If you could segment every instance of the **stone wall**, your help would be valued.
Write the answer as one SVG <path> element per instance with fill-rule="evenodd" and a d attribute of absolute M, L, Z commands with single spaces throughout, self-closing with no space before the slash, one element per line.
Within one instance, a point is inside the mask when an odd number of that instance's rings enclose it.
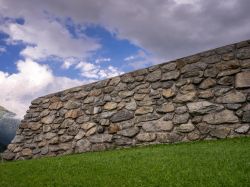
<path fill-rule="evenodd" d="M 172 143 L 183 141 L 205 140 L 250 135 L 250 40 L 219 48 L 133 72 L 109 79 L 78 87 L 42 97 L 34 100 L 21 123 L 15 137 L 3 155 L 6 160 L 37 158 L 45 156 L 52 156 L 108 149 L 145 144 Z"/>

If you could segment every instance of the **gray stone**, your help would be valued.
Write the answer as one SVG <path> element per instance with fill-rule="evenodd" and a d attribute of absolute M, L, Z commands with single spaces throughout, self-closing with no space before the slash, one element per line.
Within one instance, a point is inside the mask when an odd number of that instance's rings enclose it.
<path fill-rule="evenodd" d="M 226 70 L 221 72 L 216 76 L 219 77 L 220 77 L 232 75 L 237 73 L 240 72 L 240 69 L 236 69 L 232 70 Z"/>
<path fill-rule="evenodd" d="M 240 134 L 244 134 L 248 132 L 250 128 L 250 126 L 246 124 L 247 125 L 243 125 L 239 127 L 236 129 L 235 128 L 235 132 Z"/>
<path fill-rule="evenodd" d="M 114 143 L 119 146 L 124 146 L 133 144 L 134 141 L 132 141 L 134 140 L 126 137 L 120 136 L 117 137 L 115 137 L 114 142 Z"/>
<path fill-rule="evenodd" d="M 69 100 L 64 106 L 65 109 L 74 109 L 79 108 L 81 104 L 75 101 L 73 101 Z"/>
<path fill-rule="evenodd" d="M 185 78 L 196 77 L 196 78 L 204 76 L 203 75 L 203 71 L 193 70 L 194 71 L 189 71 L 185 73 L 184 72 L 183 78 Z"/>
<path fill-rule="evenodd" d="M 131 128 L 125 129 L 117 132 L 118 135 L 121 135 L 127 137 L 132 137 L 136 135 L 139 131 L 139 128 L 137 127 L 133 127 Z"/>
<path fill-rule="evenodd" d="M 49 132 L 45 134 L 44 137 L 44 138 L 48 140 L 53 138 L 54 137 L 58 135 L 55 133 Z"/>
<path fill-rule="evenodd" d="M 196 96 L 196 92 L 194 91 L 190 91 L 192 92 L 188 92 L 185 94 L 178 93 L 176 97 L 174 98 L 174 102 L 179 103 L 183 103 L 191 101 L 193 101 Z"/>
<path fill-rule="evenodd" d="M 180 124 L 187 123 L 189 119 L 189 113 L 183 113 L 185 114 L 181 114 L 179 115 L 175 114 L 173 120 L 173 124 Z"/>
<path fill-rule="evenodd" d="M 225 138 L 229 135 L 230 131 L 230 129 L 226 127 L 219 127 L 211 129 L 210 134 L 212 136 L 218 138 Z"/>
<path fill-rule="evenodd" d="M 73 136 L 63 135 L 59 137 L 60 142 L 66 142 L 71 141 L 74 137 Z"/>
<path fill-rule="evenodd" d="M 198 71 L 204 70 L 207 66 L 207 64 L 202 62 L 196 62 L 198 63 L 189 64 L 185 65 L 181 70 L 181 73 L 183 73 L 195 71 L 197 72 Z"/>
<path fill-rule="evenodd" d="M 172 112 L 176 109 L 175 108 L 172 102 L 168 102 L 170 103 L 164 103 L 158 108 L 155 110 L 159 113 L 165 113 Z"/>
<path fill-rule="evenodd" d="M 133 72 L 132 71 L 133 76 L 136 76 L 134 77 L 144 75 L 148 73 L 148 70 L 146 69 L 139 69 L 141 70 L 137 70 Z"/>
<path fill-rule="evenodd" d="M 130 101 L 132 102 L 126 103 L 125 109 L 126 108 L 128 110 L 136 110 L 137 105 L 135 101 L 135 100 Z"/>
<path fill-rule="evenodd" d="M 119 96 L 124 99 L 125 98 L 132 96 L 134 93 L 134 91 L 121 91 L 120 93 L 119 91 Z"/>
<path fill-rule="evenodd" d="M 203 117 L 203 121 L 204 121 L 210 124 L 215 125 L 226 123 L 237 123 L 239 120 L 237 116 L 235 116 L 233 112 L 229 110 L 224 110 L 220 112 L 212 113 L 208 114 Z"/>
<path fill-rule="evenodd" d="M 237 110 L 238 109 L 243 105 L 239 104 L 226 104 L 226 106 L 225 104 L 226 108 L 233 110 Z"/>
<path fill-rule="evenodd" d="M 232 87 L 215 87 L 214 90 L 214 94 L 216 97 L 221 96 L 223 96 L 228 92 L 234 88 Z"/>
<path fill-rule="evenodd" d="M 219 111 L 223 109 L 225 107 L 222 105 L 220 105 L 206 101 L 200 101 L 198 102 L 188 103 L 187 106 L 189 110 L 190 113 L 193 114 L 207 114 L 207 113 Z"/>
<path fill-rule="evenodd" d="M 184 133 L 193 131 L 195 128 L 191 121 L 189 119 L 189 122 L 185 124 L 181 124 L 178 128 L 177 126 L 177 131 L 182 132 Z"/>
<path fill-rule="evenodd" d="M 215 80 L 211 78 L 209 78 L 205 79 L 200 85 L 199 88 L 202 89 L 206 89 L 212 87 L 216 85 L 216 80 Z"/>
<path fill-rule="evenodd" d="M 135 94 L 134 97 L 135 100 L 140 101 L 144 99 L 146 95 L 147 94 Z"/>
<path fill-rule="evenodd" d="M 125 75 L 121 76 L 121 81 L 127 83 L 129 83 L 134 82 L 134 78 L 132 77 L 131 73 L 127 73 L 129 74 L 123 74 Z"/>
<path fill-rule="evenodd" d="M 235 83 L 235 87 L 238 88 L 245 88 L 250 87 L 250 71 L 245 71 L 247 72 L 242 72 L 237 74 L 236 76 Z"/>
<path fill-rule="evenodd" d="M 192 141 L 197 140 L 200 138 L 200 134 L 199 131 L 194 131 L 187 134 L 187 139 Z"/>
<path fill-rule="evenodd" d="M 250 122 L 250 111 L 245 111 L 243 114 L 242 121 L 245 122 Z"/>
<path fill-rule="evenodd" d="M 52 128 L 48 125 L 44 125 L 43 128 L 43 132 L 49 132 L 51 129 Z"/>
<path fill-rule="evenodd" d="M 155 140 L 156 138 L 156 134 L 154 133 L 141 133 L 136 136 L 136 137 L 138 141 L 145 142 L 150 142 Z"/>
<path fill-rule="evenodd" d="M 90 150 L 91 146 L 90 142 L 89 141 L 85 139 L 82 139 L 76 142 L 75 152 L 77 153 L 80 153 L 85 152 Z"/>
<path fill-rule="evenodd" d="M 157 142 L 158 141 L 161 143 L 169 143 L 169 133 L 164 133 L 166 132 L 162 133 L 164 132 L 160 132 L 156 134 L 157 138 Z"/>
<path fill-rule="evenodd" d="M 226 77 L 221 77 L 223 78 L 219 79 L 218 84 L 223 85 L 232 85 L 234 81 L 234 78 L 231 76 L 224 76 Z"/>
<path fill-rule="evenodd" d="M 216 77 L 218 73 L 218 69 L 217 68 L 213 66 L 214 67 L 205 70 L 204 75 L 206 77 Z"/>
<path fill-rule="evenodd" d="M 172 71 L 176 69 L 176 63 L 174 62 L 172 63 L 168 63 L 161 66 L 161 70 L 162 69 L 166 71 Z"/>
<path fill-rule="evenodd" d="M 150 82 L 154 82 L 161 79 L 161 76 L 162 74 L 160 69 L 159 69 L 157 70 L 156 70 L 152 72 L 147 75 L 146 80 Z"/>
<path fill-rule="evenodd" d="M 163 120 L 165 121 L 172 120 L 174 116 L 174 113 L 168 113 L 164 115 Z"/>
<path fill-rule="evenodd" d="M 47 116 L 41 119 L 41 122 L 45 124 L 50 124 L 54 121 L 55 117 L 54 115 L 50 115 L 48 116 Z"/>
<path fill-rule="evenodd" d="M 114 86 L 118 85 L 120 81 L 120 77 L 118 76 L 113 78 L 112 78 L 109 83 L 110 86 Z"/>
<path fill-rule="evenodd" d="M 180 72 L 176 70 L 175 71 L 171 71 L 163 74 L 162 77 L 161 81 L 162 80 L 164 81 L 167 80 L 177 80 L 175 79 L 179 78 L 180 74 Z"/>
<path fill-rule="evenodd" d="M 111 142 L 112 140 L 112 135 L 108 134 L 97 134 L 89 137 L 89 141 L 92 143 L 98 143 Z"/>
<path fill-rule="evenodd" d="M 60 127 L 63 128 L 67 128 L 71 126 L 74 122 L 74 120 L 70 119 L 65 119 L 61 125 Z"/>
<path fill-rule="evenodd" d="M 234 50 L 234 45 L 229 45 L 227 46 L 221 47 L 216 49 L 216 52 L 219 54 L 223 54 L 231 52 Z"/>
<path fill-rule="evenodd" d="M 175 111 L 176 114 L 182 114 L 186 112 L 187 112 L 187 107 L 185 106 L 179 106 L 181 107 L 177 107 Z"/>
<path fill-rule="evenodd" d="M 117 111 L 109 111 L 107 112 L 102 112 L 100 115 L 100 117 L 105 119 L 110 117 L 114 115 L 116 112 Z"/>
<path fill-rule="evenodd" d="M 56 137 L 53 137 L 53 138 L 49 140 L 49 144 L 55 144 L 59 143 L 59 139 L 56 135 Z"/>
<path fill-rule="evenodd" d="M 217 102 L 220 103 L 242 103 L 246 101 L 246 96 L 242 93 L 238 91 L 232 91 L 228 93 L 223 96 L 216 99 Z"/>
<path fill-rule="evenodd" d="M 50 112 L 47 108 L 46 110 L 44 110 L 40 113 L 40 117 L 44 117 L 48 115 Z"/>
<path fill-rule="evenodd" d="M 16 154 L 13 153 L 9 151 L 5 151 L 2 155 L 2 158 L 5 160 L 13 160 L 14 159 Z"/>
<path fill-rule="evenodd" d="M 70 142 L 66 143 L 62 143 L 58 145 L 60 150 L 62 150 L 66 151 L 70 153 L 73 153 L 71 151 L 72 147 L 72 143 Z"/>
<path fill-rule="evenodd" d="M 238 50 L 236 55 L 238 59 L 242 59 L 241 60 L 245 59 L 249 59 L 250 57 L 250 47 L 245 47 L 247 48 L 242 48 Z"/>
<path fill-rule="evenodd" d="M 248 60 L 244 60 L 240 61 L 240 64 L 242 68 L 246 68 L 246 69 L 250 68 L 250 59 L 246 59 Z"/>
<path fill-rule="evenodd" d="M 158 121 L 154 121 L 144 122 L 139 125 L 143 127 L 141 128 L 147 132 L 153 132 L 168 131 L 172 130 L 173 126 L 173 125 L 171 121 L 167 121 L 159 120 Z"/>
<path fill-rule="evenodd" d="M 210 132 L 210 128 L 208 124 L 204 123 L 200 123 L 196 124 L 196 126 L 200 132 L 202 134 L 206 134 Z"/>
<path fill-rule="evenodd" d="M 216 64 L 216 68 L 220 71 L 229 70 L 238 69 L 240 66 L 240 64 L 238 60 L 232 60 L 228 61 L 222 61 Z"/>
<path fill-rule="evenodd" d="M 43 125 L 40 123 L 30 123 L 28 124 L 28 128 L 29 128 L 33 131 L 35 131 L 39 129 L 41 129 L 39 128 Z"/>
<path fill-rule="evenodd" d="M 131 112 L 125 109 L 123 109 L 119 111 L 112 116 L 110 120 L 115 123 L 115 122 L 119 122 L 127 120 L 132 119 L 134 116 L 133 112 Z"/>
<path fill-rule="evenodd" d="M 181 141 L 183 139 L 183 135 L 180 134 L 176 132 L 171 132 L 168 137 L 168 141 L 171 143 L 173 143 Z"/>

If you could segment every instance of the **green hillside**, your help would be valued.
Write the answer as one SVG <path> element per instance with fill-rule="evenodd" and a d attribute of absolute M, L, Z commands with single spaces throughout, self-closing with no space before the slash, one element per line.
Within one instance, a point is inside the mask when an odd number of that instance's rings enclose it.
<path fill-rule="evenodd" d="M 124 186 L 156 186 L 206 186 L 245 187 L 250 185 L 250 137 L 247 138 L 239 138 L 215 141 L 210 141 L 190 143 L 184 143 L 172 145 L 157 145 L 138 148 L 131 148 L 127 149 L 102 152 L 89 153 L 51 158 L 45 158 L 37 160 L 7 162 L 0 164 L 0 186 L 9 186 L 14 187 L 23 186 L 25 187 L 34 186 L 38 187 L 43 186 L 72 186 L 84 186 L 88 187 L 99 186 L 117 187 Z"/>

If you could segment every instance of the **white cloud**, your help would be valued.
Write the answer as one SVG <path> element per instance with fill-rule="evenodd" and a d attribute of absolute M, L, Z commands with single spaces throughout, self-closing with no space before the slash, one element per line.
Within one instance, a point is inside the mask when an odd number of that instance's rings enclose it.
<path fill-rule="evenodd" d="M 128 64 L 126 64 L 130 66 L 134 69 L 137 69 L 144 68 L 153 64 L 157 64 L 158 63 L 163 62 L 163 59 L 157 57 L 151 54 L 149 54 L 142 50 L 138 50 L 138 52 L 136 54 L 129 56 L 124 59 L 125 62 L 126 60 Z"/>
<path fill-rule="evenodd" d="M 70 33 L 65 25 L 56 19 L 52 19 L 45 14 L 43 9 L 38 9 L 38 6 L 33 8 L 38 12 L 33 12 L 32 14 L 26 10 L 21 10 L 16 13 L 12 12 L 12 17 L 17 19 L 19 15 L 25 20 L 23 24 L 19 24 L 15 22 L 11 21 L 5 21 L 0 27 L 0 32 L 1 30 L 9 35 L 8 42 L 11 43 L 21 42 L 27 45 L 25 49 L 20 52 L 25 58 L 29 58 L 35 60 L 39 60 L 54 56 L 63 60 L 73 57 L 81 59 L 84 59 L 90 56 L 92 51 L 99 49 L 101 47 L 99 43 L 95 40 L 88 37 L 83 33 L 79 34 L 75 37 Z M 7 10 L 11 10 L 7 8 L 2 10 L 4 12 Z M 0 11 L 1 12 L 1 6 Z"/>
<path fill-rule="evenodd" d="M 66 78 L 68 77 L 60 77 L 54 76 L 50 68 L 46 65 L 41 65 L 34 61 L 29 59 L 24 60 L 26 61 L 21 61 L 21 60 L 17 62 L 17 68 L 18 72 L 13 74 L 9 74 L 2 71 L 0 71 L 0 87 L 5 89 L 1 89 L 0 96 L 0 105 L 1 105 L 16 113 L 18 117 L 22 117 L 28 108 L 31 100 L 44 95 L 61 90 L 86 83 L 87 82 Z"/>
<path fill-rule="evenodd" d="M 127 39 L 132 43 L 152 53 L 158 58 L 163 58 L 167 60 L 183 56 L 207 49 L 242 40 L 249 39 L 250 35 L 249 26 L 250 28 L 250 15 L 249 11 L 250 5 L 249 0 L 229 0 L 225 1 L 209 0 L 170 0 L 166 1 L 160 0 L 144 0 L 142 4 L 140 1 L 132 0 L 124 1 L 104 0 L 74 0 L 70 1 L 66 0 L 52 0 L 37 1 L 25 0 L 21 1 L 15 0 L 0 0 L 1 4 L 0 11 L 3 15 L 11 17 L 24 17 L 27 22 L 24 26 L 35 28 L 35 31 L 30 33 L 39 33 L 43 34 L 45 28 L 52 32 L 69 38 L 67 34 L 60 34 L 66 28 L 60 29 L 56 22 L 54 26 L 52 18 L 52 25 L 44 17 L 45 11 L 57 18 L 64 20 L 70 18 L 76 25 L 80 24 L 84 26 L 91 24 L 101 25 L 121 39 Z M 69 48 L 79 49 L 79 45 L 68 45 L 64 42 L 57 42 L 57 38 L 49 37 L 50 41 L 61 45 L 58 46 L 67 46 L 67 50 L 60 50 L 68 54 L 73 54 Z M 34 49 L 24 53 L 28 56 L 32 52 L 37 55 L 45 53 L 43 45 L 39 45 L 39 49 Z M 84 46 L 83 57 L 87 54 L 89 45 Z M 58 54 L 58 48 L 53 48 L 50 53 Z M 46 24 L 42 22 L 46 20 Z M 93 46 L 93 50 L 97 49 Z"/>
<path fill-rule="evenodd" d="M 61 67 L 64 69 L 68 69 L 72 66 L 78 63 L 78 59 L 76 58 L 72 58 L 74 57 L 65 59 Z"/>
<path fill-rule="evenodd" d="M 5 53 L 6 52 L 6 48 L 2 46 L 0 46 L 0 54 Z"/>
<path fill-rule="evenodd" d="M 130 61 L 136 58 L 134 57 L 136 56 L 130 55 L 132 56 L 129 56 L 125 58 L 124 57 L 124 61 Z"/>
<path fill-rule="evenodd" d="M 111 60 L 111 58 L 99 58 L 95 60 L 95 63 L 108 62 L 112 61 Z"/>
<path fill-rule="evenodd" d="M 98 80 L 99 79 L 103 79 L 116 76 L 124 73 L 117 68 L 111 65 L 106 68 L 104 68 L 97 64 L 86 62 L 79 62 L 75 67 L 75 68 L 80 70 L 81 74 L 81 76 L 90 79 L 94 79 Z"/>

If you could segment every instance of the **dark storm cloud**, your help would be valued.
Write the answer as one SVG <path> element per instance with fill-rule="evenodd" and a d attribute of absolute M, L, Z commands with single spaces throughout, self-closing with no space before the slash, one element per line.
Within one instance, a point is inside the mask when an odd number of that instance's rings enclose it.
<path fill-rule="evenodd" d="M 143 0 L 145 1 L 137 0 L 116 1 L 112 0 L 87 0 L 83 1 L 79 0 L 70 1 L 66 0 L 27 1 L 2 1 L 2 4 L 9 9 L 8 14 L 17 15 L 21 15 L 34 18 L 40 12 L 47 11 L 56 17 L 65 18 L 71 18 L 75 24 L 84 24 L 88 23 L 101 25 L 110 31 L 116 33 L 118 38 L 126 39 L 152 53 L 160 59 L 172 59 L 214 47 L 250 38 L 250 0 L 226 0 L 222 1 L 212 0 L 203 0 L 183 1 L 188 3 L 182 3 L 173 0 Z"/>

